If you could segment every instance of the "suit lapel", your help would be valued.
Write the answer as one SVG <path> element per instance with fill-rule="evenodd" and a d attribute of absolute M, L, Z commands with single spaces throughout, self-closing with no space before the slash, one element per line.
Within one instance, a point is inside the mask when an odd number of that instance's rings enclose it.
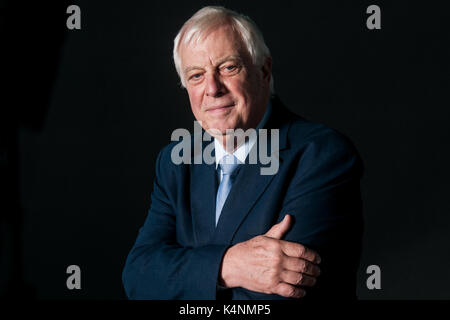
<path fill-rule="evenodd" d="M 190 193 L 192 220 L 196 244 L 200 246 L 208 243 L 215 230 L 215 207 L 217 187 L 218 184 L 215 163 L 211 164 L 207 164 L 203 161 L 193 162 L 194 163 L 200 163 L 190 165 Z M 194 154 L 194 158 L 203 156 L 200 154 Z M 207 144 L 206 142 L 202 142 L 204 148 Z"/>
<path fill-rule="evenodd" d="M 223 208 L 211 243 L 227 243 L 231 242 L 234 235 L 241 223 L 246 217 L 255 203 L 263 193 L 275 175 L 260 175 L 260 171 L 261 165 L 255 164 L 245 164 L 240 168 Z"/>

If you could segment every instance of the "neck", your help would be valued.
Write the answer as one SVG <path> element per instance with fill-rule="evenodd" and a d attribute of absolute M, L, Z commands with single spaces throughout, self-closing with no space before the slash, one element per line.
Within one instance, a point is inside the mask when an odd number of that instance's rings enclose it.
<path fill-rule="evenodd" d="M 232 153 L 244 142 L 245 142 L 245 135 L 241 137 L 235 134 L 228 134 L 230 135 L 225 135 L 218 137 L 218 140 L 222 145 L 227 152 L 231 154 Z"/>

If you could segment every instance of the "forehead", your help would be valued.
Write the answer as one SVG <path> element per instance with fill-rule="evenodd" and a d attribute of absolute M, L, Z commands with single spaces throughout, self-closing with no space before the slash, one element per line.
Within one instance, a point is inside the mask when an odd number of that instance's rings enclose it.
<path fill-rule="evenodd" d="M 188 67 L 194 64 L 198 64 L 202 65 L 207 64 L 214 64 L 226 57 L 232 56 L 244 59 L 246 54 L 242 40 L 236 32 L 228 24 L 214 29 L 206 31 L 199 37 L 194 39 L 187 43 L 183 43 L 180 47 L 180 55 L 181 63 L 183 68 Z"/>

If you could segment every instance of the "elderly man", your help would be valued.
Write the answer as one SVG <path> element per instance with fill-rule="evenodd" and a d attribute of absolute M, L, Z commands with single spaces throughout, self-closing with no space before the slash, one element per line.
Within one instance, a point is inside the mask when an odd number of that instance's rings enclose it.
<path fill-rule="evenodd" d="M 355 298 L 355 283 L 360 251 L 362 224 L 359 182 L 362 172 L 361 160 L 351 143 L 339 133 L 322 125 L 310 122 L 288 111 L 274 94 L 270 53 L 257 26 L 247 17 L 221 7 L 205 7 L 192 16 L 183 26 L 175 39 L 174 62 L 182 84 L 187 90 L 193 113 L 205 132 L 214 138 L 213 163 L 197 162 L 174 164 L 172 151 L 178 143 L 167 145 L 158 156 L 151 205 L 147 218 L 127 259 L 123 274 L 123 284 L 130 299 L 278 299 Z M 277 137 L 276 144 L 269 144 L 268 152 L 276 156 L 279 166 L 274 174 L 261 174 L 262 162 L 249 163 L 249 153 L 257 147 L 261 136 L 238 139 L 229 130 L 269 129 L 269 139 Z"/>

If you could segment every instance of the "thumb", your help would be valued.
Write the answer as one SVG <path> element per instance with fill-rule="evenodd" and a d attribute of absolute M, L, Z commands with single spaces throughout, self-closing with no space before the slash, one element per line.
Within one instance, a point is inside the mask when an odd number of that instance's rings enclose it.
<path fill-rule="evenodd" d="M 265 236 L 277 239 L 281 239 L 289 229 L 292 223 L 292 219 L 291 215 L 287 214 L 280 223 L 273 225 L 270 230 L 266 232 Z"/>

